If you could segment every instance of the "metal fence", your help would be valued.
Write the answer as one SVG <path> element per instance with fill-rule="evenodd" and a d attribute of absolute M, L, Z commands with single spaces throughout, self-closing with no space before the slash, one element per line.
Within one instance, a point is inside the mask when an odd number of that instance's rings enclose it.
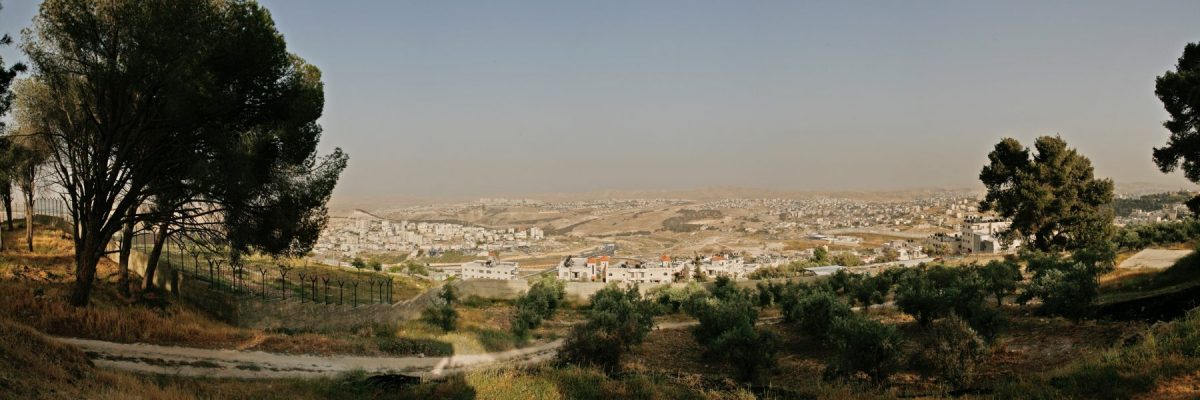
<path fill-rule="evenodd" d="M 67 220 L 71 218 L 67 205 L 61 198 L 35 198 L 32 213 L 35 216 L 45 216 L 61 218 Z M 13 198 L 13 218 L 25 218 L 26 212 L 26 205 L 23 199 L 18 196 Z"/>
<path fill-rule="evenodd" d="M 189 283 L 202 282 L 208 290 L 218 291 L 245 299 L 257 299 L 267 301 L 296 301 L 304 303 L 340 305 L 394 304 L 395 280 L 386 274 L 351 270 L 341 267 L 256 259 L 243 261 L 239 264 L 232 263 L 228 256 L 217 254 L 182 240 L 166 240 L 161 252 L 159 266 L 166 265 L 181 274 Z M 31 215 L 54 217 L 69 221 L 71 217 L 67 204 L 61 198 L 36 198 Z M 152 252 L 155 232 L 135 234 L 130 248 L 147 256 Z M 23 199 L 14 198 L 13 219 L 25 218 L 26 208 Z M 112 241 L 111 251 L 117 251 L 121 242 L 119 233 Z"/>
<path fill-rule="evenodd" d="M 215 290 L 248 299 L 252 298 L 267 301 L 296 301 L 304 303 L 339 305 L 392 304 L 395 280 L 386 274 L 347 270 L 337 267 L 310 264 L 306 262 L 278 261 L 255 259 L 234 263 L 226 256 L 221 256 L 196 246 L 191 246 L 184 242 L 167 240 L 161 251 L 159 266 L 168 265 L 190 282 L 203 282 L 209 290 Z M 148 256 L 153 248 L 153 233 L 135 235 L 131 248 Z"/>

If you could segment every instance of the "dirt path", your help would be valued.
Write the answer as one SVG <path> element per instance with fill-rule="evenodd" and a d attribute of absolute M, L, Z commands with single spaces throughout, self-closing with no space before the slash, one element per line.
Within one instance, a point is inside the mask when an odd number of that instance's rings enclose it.
<path fill-rule="evenodd" d="M 78 347 L 99 366 L 143 373 L 222 378 L 299 378 L 330 377 L 353 371 L 363 371 L 369 374 L 398 374 L 426 377 L 437 377 L 474 369 L 532 364 L 552 359 L 565 341 L 561 339 L 534 346 L 500 352 L 458 355 L 446 357 L 381 357 L 292 355 L 230 349 L 208 349 L 142 344 L 129 344 L 85 339 L 56 337 L 55 340 Z M 698 325 L 695 321 L 660 323 L 654 329 L 678 329 Z"/>
<path fill-rule="evenodd" d="M 1192 253 L 1192 250 L 1149 249 L 1145 249 L 1140 251 L 1128 259 L 1120 263 L 1118 267 L 1124 269 L 1148 268 L 1151 269 L 1165 269 L 1174 265 L 1182 258 Z"/>
<path fill-rule="evenodd" d="M 468 370 L 496 365 L 512 366 L 539 362 L 551 359 L 563 343 L 562 339 L 540 345 L 500 352 L 442 357 L 380 357 L 291 355 L 221 349 L 206 349 L 140 344 L 129 344 L 70 338 L 54 338 L 59 341 L 80 347 L 98 366 L 148 373 L 190 376 L 248 378 L 297 378 L 328 377 L 347 372 L 360 370 L 372 374 L 400 374 L 427 377 L 436 377 Z"/>

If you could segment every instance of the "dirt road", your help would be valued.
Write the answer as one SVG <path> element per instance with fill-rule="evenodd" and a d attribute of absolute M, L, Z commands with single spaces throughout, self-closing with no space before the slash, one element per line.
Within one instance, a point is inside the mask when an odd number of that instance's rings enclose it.
<path fill-rule="evenodd" d="M 400 374 L 427 377 L 436 377 L 472 369 L 499 365 L 510 366 L 541 362 L 552 358 L 563 341 L 559 340 L 535 346 L 501 352 L 443 357 L 389 357 L 321 356 L 275 354 L 265 352 L 191 348 L 142 344 L 129 344 L 70 338 L 54 338 L 59 341 L 79 347 L 99 366 L 137 372 L 188 376 L 250 378 L 296 378 L 329 377 L 348 372 L 361 370 L 370 374 Z"/>
<path fill-rule="evenodd" d="M 58 341 L 76 346 L 84 351 L 98 366 L 145 373 L 206 377 L 239 378 L 296 378 L 329 377 L 352 371 L 363 371 L 369 374 L 400 374 L 425 377 L 437 377 L 473 369 L 531 364 L 551 360 L 563 344 L 562 339 L 534 346 L 500 352 L 458 355 L 446 357 L 383 357 L 294 355 L 224 349 L 209 349 L 141 344 L 131 344 L 72 338 L 53 338 Z M 697 325 L 694 321 L 659 324 L 655 329 L 677 329 Z"/>

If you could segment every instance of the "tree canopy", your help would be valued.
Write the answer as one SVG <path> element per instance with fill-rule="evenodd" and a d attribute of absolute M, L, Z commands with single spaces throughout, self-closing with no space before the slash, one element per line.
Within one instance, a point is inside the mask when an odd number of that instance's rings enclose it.
<path fill-rule="evenodd" d="M 1170 117 L 1163 125 L 1171 134 L 1165 146 L 1154 148 L 1153 159 L 1162 172 L 1169 173 L 1180 167 L 1191 182 L 1200 182 L 1200 43 L 1190 43 L 1185 46 L 1182 56 L 1178 60 L 1175 71 L 1168 71 L 1156 79 L 1155 94 L 1163 104 Z M 1200 212 L 1200 195 L 1188 201 L 1187 205 L 1193 213 Z"/>
<path fill-rule="evenodd" d="M 325 221 L 325 204 L 347 159 L 340 149 L 325 157 L 315 156 L 321 130 L 316 122 L 323 109 L 323 88 L 318 70 L 287 50 L 282 35 L 277 31 L 268 11 L 251 1 L 183 0 L 120 0 L 100 2 L 49 0 L 43 2 L 22 46 L 35 72 L 32 80 L 42 95 L 19 97 L 17 106 L 35 113 L 31 130 L 51 149 L 49 159 L 57 184 L 63 188 L 74 223 L 76 282 L 71 303 L 86 305 L 97 262 L 114 234 L 131 219 L 185 221 L 193 225 L 218 226 L 234 249 L 259 250 L 270 254 L 306 252 Z M 137 211 L 145 201 L 156 205 L 147 211 Z"/>
<path fill-rule="evenodd" d="M 1004 217 L 1012 219 L 1012 226 L 1001 235 L 1008 240 L 1019 239 L 1026 242 L 1028 246 L 1041 251 L 1067 251 L 1100 246 L 1109 242 L 1114 232 L 1112 208 L 1108 206 L 1113 200 L 1113 184 L 1111 180 L 1095 178 L 1090 160 L 1069 147 L 1061 137 L 1044 136 L 1037 139 L 1033 149 L 1026 148 L 1016 139 L 1006 138 L 999 142 L 988 156 L 990 161 L 980 172 L 980 179 L 987 189 L 987 196 L 980 204 L 981 211 L 994 211 Z"/>

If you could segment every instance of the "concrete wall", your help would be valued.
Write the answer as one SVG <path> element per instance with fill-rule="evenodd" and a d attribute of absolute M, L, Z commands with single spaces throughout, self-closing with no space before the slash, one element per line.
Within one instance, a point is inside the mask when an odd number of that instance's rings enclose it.
<path fill-rule="evenodd" d="M 171 293 L 177 293 L 183 284 L 184 276 L 177 271 L 172 266 L 165 262 L 160 262 L 156 269 L 154 281 L 155 285 Z M 138 251 L 131 251 L 129 261 L 129 269 L 131 273 L 141 277 L 145 276 L 148 263 L 148 254 Z M 115 246 L 110 246 L 106 257 L 114 263 L 119 263 L 119 255 Z M 141 281 L 136 282 L 140 285 Z"/>

